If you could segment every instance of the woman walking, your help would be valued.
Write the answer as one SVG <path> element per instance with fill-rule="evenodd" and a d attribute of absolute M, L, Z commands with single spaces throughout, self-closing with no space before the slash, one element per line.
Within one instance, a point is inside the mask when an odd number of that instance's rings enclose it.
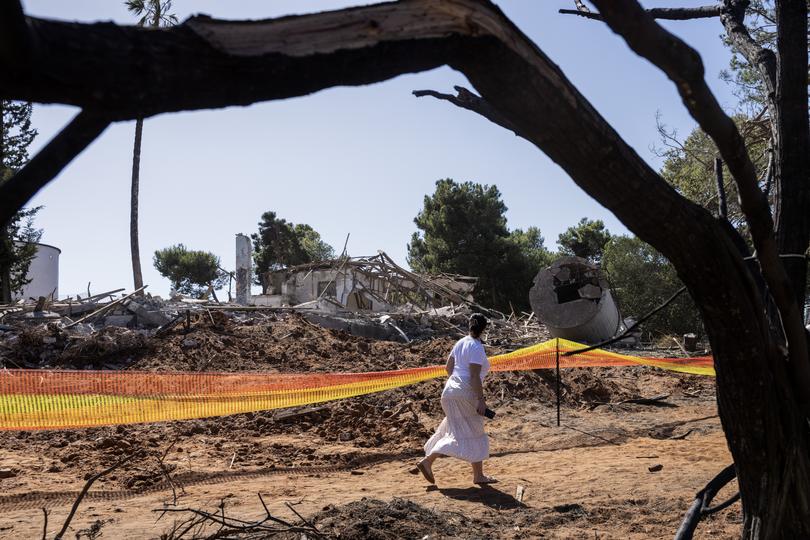
<path fill-rule="evenodd" d="M 473 482 L 477 484 L 490 484 L 498 481 L 483 474 L 483 461 L 489 457 L 489 441 L 484 429 L 484 414 L 487 409 L 483 392 L 483 381 L 490 367 L 480 337 L 489 322 L 482 314 L 472 314 L 468 324 L 469 334 L 455 344 L 447 359 L 446 369 L 449 376 L 441 396 L 441 406 L 446 415 L 434 434 L 425 445 L 425 458 L 416 465 L 428 482 L 435 483 L 432 468 L 434 461 L 439 457 L 449 456 L 470 462 L 472 466 Z"/>

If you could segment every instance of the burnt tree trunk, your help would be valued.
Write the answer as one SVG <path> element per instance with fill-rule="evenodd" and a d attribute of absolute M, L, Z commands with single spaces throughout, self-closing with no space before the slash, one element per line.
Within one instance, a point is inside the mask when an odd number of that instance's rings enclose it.
<path fill-rule="evenodd" d="M 808 74 L 807 5 L 805 1 L 776 1 L 777 38 L 776 103 L 775 115 L 772 119 L 779 142 L 774 163 L 775 181 L 780 195 L 777 199 L 775 219 L 780 252 L 786 255 L 784 263 L 794 286 L 797 301 L 802 307 L 806 296 L 807 259 L 802 257 L 807 251 L 810 240 L 810 158 L 810 127 L 808 123 Z"/>
<path fill-rule="evenodd" d="M 11 303 L 11 290 L 10 286 L 11 272 L 10 266 L 13 248 L 12 240 L 8 236 L 8 226 L 6 220 L 0 220 L 0 303 Z M 4 183 L 5 163 L 5 135 L 4 106 L 0 99 L 0 184 Z"/>
<path fill-rule="evenodd" d="M 796 297 L 778 257 L 770 215 L 750 183 L 752 167 L 736 128 L 719 107 L 706 108 L 707 96 L 700 57 L 679 40 L 652 41 L 652 58 L 677 84 L 691 113 L 706 123 L 746 201 L 742 208 L 755 231 L 758 261 L 745 261 L 739 235 L 724 221 L 679 195 L 629 147 L 547 56 L 492 4 L 484 0 L 412 0 L 274 20 L 235 22 L 196 17 L 172 29 L 146 31 L 103 23 L 91 25 L 27 19 L 40 60 L 27 66 L 0 65 L 9 75 L 0 81 L 0 97 L 72 104 L 91 110 L 103 110 L 108 119 L 131 119 L 172 111 L 220 107 L 304 95 L 330 86 L 366 84 L 447 64 L 465 74 L 488 105 L 475 110 L 497 112 L 498 122 L 537 146 L 565 170 L 578 185 L 616 215 L 633 232 L 664 254 L 672 263 L 701 310 L 713 348 L 717 378 L 718 407 L 728 443 L 737 464 L 747 538 L 810 538 L 810 445 L 807 420 L 809 384 L 802 383 L 810 369 L 806 339 L 796 307 Z M 640 23 L 616 30 L 644 50 L 646 39 L 659 37 L 643 15 L 627 15 L 639 6 L 633 1 L 596 2 L 614 29 L 628 20 Z M 771 295 L 787 332 L 774 336 L 765 308 L 771 301 Z M 782 216 L 810 214 L 807 202 L 800 198 L 794 212 L 783 205 Z M 807 178 L 807 164 L 796 162 L 797 178 Z M 0 219 L 13 209 L 5 204 L 0 186 Z M 688 76 L 681 81 L 679 68 L 687 68 Z"/>
<path fill-rule="evenodd" d="M 775 218 L 779 252 L 785 255 L 783 262 L 793 287 L 797 304 L 803 307 L 805 298 L 807 262 L 801 255 L 805 254 L 810 240 L 810 127 L 808 123 L 807 57 L 807 5 L 805 1 L 780 1 L 776 2 L 778 32 L 775 106 L 771 119 L 775 139 L 774 179 L 778 193 Z M 774 432 L 770 445 L 772 457 L 762 469 L 745 456 L 735 457 L 738 469 L 745 471 L 747 482 L 757 482 L 757 486 L 747 485 L 743 498 L 744 512 L 744 538 L 810 538 L 810 526 L 805 522 L 810 514 L 810 460 L 807 413 L 801 407 L 795 392 L 791 391 L 790 377 L 781 354 L 768 354 L 772 368 L 770 380 L 762 381 L 771 387 L 770 398 L 764 405 L 763 418 L 769 430 Z M 738 419 L 739 426 L 725 426 L 731 422 L 724 420 L 724 428 L 740 432 L 746 429 L 750 420 Z M 738 446 L 746 445 L 747 440 L 742 437 Z M 779 320 L 771 321 L 774 327 L 779 328 Z M 733 403 L 726 403 L 725 408 L 733 407 Z"/>

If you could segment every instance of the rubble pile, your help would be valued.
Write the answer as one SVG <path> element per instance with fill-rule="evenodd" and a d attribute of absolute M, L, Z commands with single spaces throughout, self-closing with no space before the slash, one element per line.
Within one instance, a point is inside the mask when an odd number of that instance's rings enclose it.
<path fill-rule="evenodd" d="M 169 300 L 147 294 L 125 293 L 121 289 L 100 294 L 58 301 L 36 300 L 0 306 L 0 361 L 4 367 L 17 368 L 119 369 L 134 366 L 140 359 L 147 359 L 145 368 L 157 368 L 148 362 L 151 353 L 168 354 L 179 360 L 172 369 L 266 369 L 260 358 L 265 352 L 254 346 L 243 352 L 236 343 L 236 336 L 227 336 L 237 326 L 255 343 L 254 333 L 274 333 L 274 338 L 295 341 L 305 337 L 300 328 L 286 333 L 275 332 L 275 322 L 286 317 L 297 317 L 300 327 L 317 327 L 370 340 L 411 344 L 443 338 L 454 339 L 466 334 L 467 320 L 474 310 L 464 304 L 425 309 L 406 303 L 387 313 L 357 311 L 323 312 L 316 308 L 243 306 L 177 297 Z M 493 318 L 484 339 L 503 350 L 511 350 L 548 339 L 549 334 L 532 314 L 522 313 L 502 318 Z M 235 357 L 217 368 L 216 358 L 228 356 Z M 200 328 L 210 329 L 209 336 L 190 335 Z M 318 350 L 321 358 L 328 358 L 332 349 Z M 189 356 L 196 356 L 195 362 L 182 361 Z M 258 326 L 268 328 L 251 331 L 245 329 Z M 377 369 L 393 369 L 389 364 Z M 297 364 L 292 360 L 286 367 Z"/>

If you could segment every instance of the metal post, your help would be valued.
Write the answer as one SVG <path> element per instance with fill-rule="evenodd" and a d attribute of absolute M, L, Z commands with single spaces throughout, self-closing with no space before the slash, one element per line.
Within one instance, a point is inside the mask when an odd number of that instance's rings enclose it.
<path fill-rule="evenodd" d="M 561 404 L 560 387 L 560 366 L 559 343 L 559 338 L 556 338 L 556 388 L 557 422 L 557 426 L 559 427 L 561 423 L 560 420 L 560 408 Z"/>

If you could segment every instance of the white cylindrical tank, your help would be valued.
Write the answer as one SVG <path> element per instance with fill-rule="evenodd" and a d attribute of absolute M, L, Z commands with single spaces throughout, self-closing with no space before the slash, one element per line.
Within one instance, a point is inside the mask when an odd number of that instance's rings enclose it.
<path fill-rule="evenodd" d="M 60 249 L 50 245 L 38 243 L 36 254 L 32 260 L 28 272 L 28 277 L 31 281 L 18 293 L 15 294 L 14 299 L 20 299 L 37 298 L 41 296 L 58 299 L 59 263 Z"/>
<path fill-rule="evenodd" d="M 618 309 L 611 295 L 608 284 L 598 267 L 579 257 L 563 257 L 538 273 L 530 293 L 531 306 L 540 321 L 545 324 L 552 336 L 587 343 L 596 343 L 609 338 L 616 334 L 621 324 Z"/>

